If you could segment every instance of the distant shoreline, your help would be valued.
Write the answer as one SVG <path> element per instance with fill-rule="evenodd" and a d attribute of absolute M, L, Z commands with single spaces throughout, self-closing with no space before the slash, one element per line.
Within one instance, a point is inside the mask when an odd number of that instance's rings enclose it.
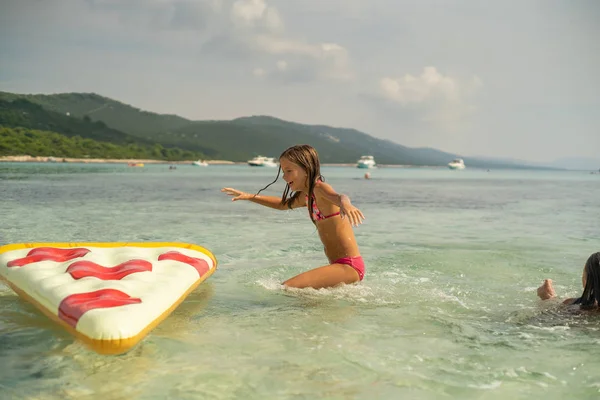
<path fill-rule="evenodd" d="M 92 158 L 76 158 L 40 156 L 35 157 L 27 155 L 20 155 L 18 156 L 6 156 L 0 157 L 0 162 L 16 162 L 25 163 L 29 162 L 42 163 L 87 163 L 92 164 L 96 163 L 121 164 L 154 164 L 181 165 L 192 164 L 192 160 L 176 161 L 172 161 L 149 159 L 114 159 Z M 379 164 L 378 167 L 387 168 L 385 167 L 400 168 L 440 168 L 444 169 L 447 167 L 441 166 L 431 166 L 411 165 Z M 208 165 L 246 165 L 248 162 L 237 162 L 226 160 L 205 160 Z M 323 166 L 332 166 L 355 167 L 357 163 L 324 163 Z"/>
<path fill-rule="evenodd" d="M 101 163 L 124 164 L 190 164 L 194 161 L 189 160 L 179 161 L 172 161 L 149 159 L 115 159 L 93 158 L 80 158 L 58 157 L 54 157 L 40 156 L 34 157 L 26 155 L 22 155 L 18 156 L 8 156 L 0 157 L 0 162 L 31 162 L 54 163 Z M 235 162 L 224 160 L 204 160 L 209 164 L 236 164 Z"/>
<path fill-rule="evenodd" d="M 4 156 L 0 157 L 0 162 L 31 163 L 44 163 L 53 164 L 72 163 L 95 164 L 119 164 L 135 166 L 142 166 L 148 164 L 175 165 L 190 165 L 195 161 L 189 160 L 171 161 L 151 159 L 115 159 L 93 158 L 78 158 L 42 156 L 35 157 L 27 155 L 20 155 L 18 156 Z M 408 168 L 431 169 L 449 169 L 444 165 L 420 165 L 398 164 L 377 164 L 376 168 Z M 491 171 L 492 169 L 543 170 L 563 170 L 565 169 L 534 167 L 523 168 L 515 166 L 516 167 L 469 167 L 468 170 L 484 170 Z M 203 160 L 210 165 L 248 165 L 247 162 L 238 162 L 227 160 Z M 325 167 L 356 167 L 356 163 L 322 163 L 321 165 Z M 596 172 L 595 170 L 589 173 L 600 175 L 600 171 Z M 365 173 L 374 169 L 364 169 Z M 590 170 L 573 170 L 587 172 Z"/>

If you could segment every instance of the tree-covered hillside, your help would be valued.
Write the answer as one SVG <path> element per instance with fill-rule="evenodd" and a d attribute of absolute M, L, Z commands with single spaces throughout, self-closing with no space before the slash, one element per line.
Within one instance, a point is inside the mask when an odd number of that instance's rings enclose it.
<path fill-rule="evenodd" d="M 135 143 L 119 145 L 107 142 L 103 142 L 77 136 L 68 137 L 59 133 L 21 128 L 12 128 L 0 127 L 0 156 L 23 155 L 63 158 L 94 158 L 117 159 L 151 159 L 173 161 L 198 159 L 198 154 L 171 148 L 167 149 L 158 144 L 153 146 L 141 146 Z"/>
<path fill-rule="evenodd" d="M 16 94 L 4 92 L 0 92 L 0 100 L 13 101 L 19 99 L 23 99 L 41 106 L 47 110 L 82 118 L 87 116 L 93 121 L 100 121 L 117 130 L 142 137 L 149 132 L 166 132 L 180 128 L 192 122 L 179 116 L 152 113 L 144 111 L 126 104 L 92 93 L 66 93 L 47 95 Z"/>
<path fill-rule="evenodd" d="M 105 122 L 99 121 L 92 122 L 88 117 L 80 118 L 50 111 L 37 104 L 32 103 L 27 100 L 18 98 L 12 101 L 0 100 L 0 128 L 2 132 L 0 139 L 0 156 L 7 155 L 20 155 L 25 154 L 34 156 L 38 155 L 60 157 L 81 157 L 86 156 L 108 158 L 141 158 L 168 160 L 190 160 L 206 157 L 203 153 L 196 151 L 182 150 L 173 146 L 166 148 L 156 142 L 127 134 L 106 126 Z"/>

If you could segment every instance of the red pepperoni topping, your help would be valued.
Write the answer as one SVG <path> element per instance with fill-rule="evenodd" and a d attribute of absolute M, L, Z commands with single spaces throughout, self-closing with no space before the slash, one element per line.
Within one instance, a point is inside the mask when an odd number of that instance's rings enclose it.
<path fill-rule="evenodd" d="M 133 298 L 124 292 L 114 289 L 102 289 L 92 292 L 72 294 L 63 299 L 59 307 L 59 318 L 66 322 L 70 325 L 75 328 L 82 315 L 91 310 L 102 308 L 112 308 L 130 304 L 137 304 L 143 301 L 138 298 Z"/>
<path fill-rule="evenodd" d="M 133 273 L 140 272 L 152 271 L 152 264 L 144 260 L 134 259 L 125 262 L 113 267 L 105 267 L 90 261 L 78 261 L 73 263 L 68 267 L 66 272 L 71 274 L 74 279 L 81 279 L 87 277 L 95 277 L 102 280 L 119 280 Z"/>
<path fill-rule="evenodd" d="M 22 258 L 13 260 L 7 263 L 7 267 L 21 267 L 31 263 L 43 261 L 50 261 L 63 262 L 72 260 L 84 256 L 90 252 L 90 250 L 85 248 L 79 248 L 65 249 L 49 247 L 39 247 L 28 252 L 27 256 Z"/>
<path fill-rule="evenodd" d="M 196 269 L 200 277 L 201 277 L 210 269 L 208 264 L 205 260 L 197 258 L 190 257 L 183 254 L 177 251 L 169 251 L 169 252 L 161 254 L 158 258 L 159 261 L 164 260 L 172 260 L 177 261 L 188 264 Z"/>

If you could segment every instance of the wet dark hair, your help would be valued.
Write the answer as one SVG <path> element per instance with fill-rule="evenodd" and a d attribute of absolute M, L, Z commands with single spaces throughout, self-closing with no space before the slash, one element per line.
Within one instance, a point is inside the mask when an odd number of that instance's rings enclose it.
<path fill-rule="evenodd" d="M 575 300 L 573 304 L 579 304 L 581 309 L 589 309 L 594 308 L 598 305 L 600 305 L 600 251 L 591 255 L 588 259 L 585 265 L 586 284 L 582 296 Z"/>
<path fill-rule="evenodd" d="M 309 145 L 295 145 L 287 149 L 280 155 L 279 159 L 285 158 L 290 161 L 300 166 L 306 172 L 308 181 L 308 208 L 311 221 L 315 222 L 311 211 L 314 203 L 314 189 L 315 185 L 318 180 L 324 181 L 324 177 L 320 173 L 320 163 L 318 154 L 315 148 Z M 294 201 L 300 196 L 300 192 L 291 193 L 290 186 L 286 184 L 280 203 L 290 208 Z M 266 189 L 277 181 L 281 172 L 281 166 L 279 166 L 276 179 L 255 194 L 257 195 L 262 191 Z"/>

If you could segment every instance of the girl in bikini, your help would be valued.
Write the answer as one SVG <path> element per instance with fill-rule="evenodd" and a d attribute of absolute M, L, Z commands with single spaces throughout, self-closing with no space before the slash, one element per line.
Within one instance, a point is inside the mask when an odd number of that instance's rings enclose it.
<path fill-rule="evenodd" d="M 598 310 L 600 302 L 600 251 L 591 255 L 588 259 L 584 267 L 582 277 L 583 292 L 580 298 L 569 298 L 561 302 L 566 305 L 579 305 L 581 310 Z M 542 300 L 546 300 L 556 298 L 556 294 L 551 279 L 546 279 L 543 283 L 537 290 L 537 294 Z"/>
<path fill-rule="evenodd" d="M 299 288 L 311 287 L 317 289 L 358 282 L 364 278 L 364 263 L 359 251 L 352 228 L 361 224 L 365 217 L 361 211 L 352 205 L 348 196 L 336 192 L 329 184 L 325 183 L 320 171 L 320 164 L 317 151 L 309 145 L 298 145 L 289 148 L 282 153 L 279 159 L 280 165 L 276 179 L 256 194 L 250 194 L 231 188 L 223 188 L 221 191 L 233 196 L 232 201 L 247 200 L 271 208 L 281 210 L 308 207 L 310 219 L 316 226 L 325 251 L 329 264 L 300 274 L 284 282 L 284 286 Z M 264 190 L 277 181 L 282 170 L 286 186 L 281 197 L 258 195 Z"/>

